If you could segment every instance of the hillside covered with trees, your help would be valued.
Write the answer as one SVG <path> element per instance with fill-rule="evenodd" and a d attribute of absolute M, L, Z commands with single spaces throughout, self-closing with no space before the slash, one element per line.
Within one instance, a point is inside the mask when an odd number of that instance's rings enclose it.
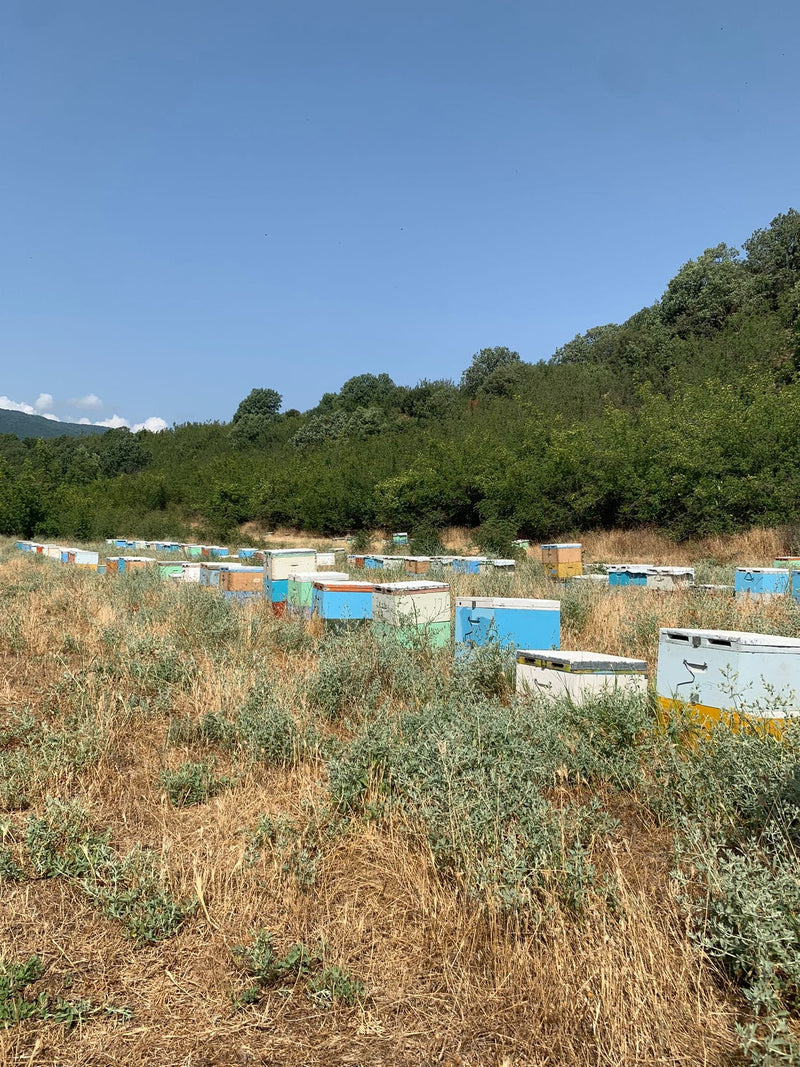
<path fill-rule="evenodd" d="M 0 435 L 0 533 L 55 539 L 91 539 L 125 531 L 142 536 L 225 538 L 247 519 L 336 535 L 378 525 L 429 533 L 446 524 L 482 526 L 486 545 L 501 545 L 516 536 L 547 537 L 579 529 L 656 524 L 678 537 L 730 531 L 751 525 L 800 522 L 800 214 L 792 208 L 752 235 L 740 250 L 721 243 L 684 264 L 659 299 L 621 324 L 598 325 L 563 345 L 545 362 L 530 364 L 505 347 L 480 349 L 457 382 L 425 379 L 413 386 L 398 385 L 385 373 L 358 375 L 305 413 L 281 410 L 281 395 L 269 388 L 253 389 L 228 423 L 188 423 L 159 434 L 123 431 L 47 440 Z"/>

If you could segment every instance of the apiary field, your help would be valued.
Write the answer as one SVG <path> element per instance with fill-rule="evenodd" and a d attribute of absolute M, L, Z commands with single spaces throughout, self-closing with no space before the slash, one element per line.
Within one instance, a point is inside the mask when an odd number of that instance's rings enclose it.
<path fill-rule="evenodd" d="M 796 1062 L 800 967 L 800 806 L 799 733 L 701 731 L 685 716 L 659 726 L 653 698 L 601 696 L 580 706 L 514 695 L 513 660 L 492 647 L 458 659 L 450 647 L 406 647 L 361 625 L 325 631 L 319 621 L 278 618 L 263 599 L 238 603 L 197 585 L 160 580 L 153 572 L 105 575 L 18 552 L 0 541 L 0 1065 L 256 1065 L 628 1065 Z M 511 574 L 451 576 L 450 596 L 535 596 L 561 600 L 561 646 L 643 658 L 654 671 L 659 626 L 712 627 L 800 637 L 800 608 L 789 596 L 763 601 L 549 582 L 533 559 Z M 719 546 L 707 559 L 691 558 L 699 582 L 730 584 L 737 552 Z"/>

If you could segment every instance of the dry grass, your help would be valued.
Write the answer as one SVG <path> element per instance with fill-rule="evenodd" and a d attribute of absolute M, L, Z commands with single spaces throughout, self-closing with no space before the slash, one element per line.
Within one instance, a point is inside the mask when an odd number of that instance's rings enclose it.
<path fill-rule="evenodd" d="M 0 728 L 23 708 L 45 723 L 76 706 L 98 726 L 102 740 L 98 761 L 31 786 L 33 806 L 39 809 L 45 792 L 81 800 L 122 851 L 143 844 L 160 856 L 176 897 L 197 897 L 195 916 L 169 941 L 138 948 L 65 880 L 0 882 L 0 956 L 21 960 L 36 952 L 48 966 L 44 985 L 63 994 L 65 975 L 74 976 L 68 995 L 132 1008 L 132 1020 L 99 1016 L 71 1033 L 53 1024 L 27 1023 L 0 1030 L 0 1064 L 183 1064 L 187 1065 L 302 1064 L 599 1065 L 724 1064 L 733 1057 L 735 1003 L 716 983 L 691 945 L 670 887 L 669 834 L 632 801 L 604 798 L 622 825 L 602 856 L 602 865 L 618 874 L 619 900 L 614 911 L 599 896 L 580 918 L 553 903 L 537 927 L 518 925 L 463 899 L 439 874 L 417 834 L 398 817 L 382 822 L 356 821 L 324 845 L 314 886 L 305 892 L 269 852 L 252 865 L 245 862 L 246 835 L 264 814 L 289 816 L 302 833 L 319 815 L 326 802 L 325 765 L 311 758 L 291 769 L 239 763 L 230 755 L 218 755 L 217 771 L 233 776 L 235 787 L 198 807 L 173 808 L 157 784 L 161 769 L 204 756 L 203 747 L 167 745 L 168 718 L 237 711 L 256 678 L 264 671 L 303 720 L 306 682 L 315 667 L 314 654 L 275 651 L 268 608 L 245 606 L 242 636 L 226 662 L 209 652 L 185 652 L 192 679 L 131 708 L 132 675 L 103 673 L 110 654 L 109 628 L 165 640 L 175 635 L 175 618 L 149 592 L 141 604 L 110 605 L 108 584 L 97 576 L 13 555 L 0 565 L 0 584 L 26 581 L 33 570 L 48 570 L 43 587 L 15 600 L 0 634 Z M 301 988 L 269 993 L 257 1004 L 235 1011 L 230 997 L 243 982 L 229 952 L 257 927 L 273 931 L 280 946 L 326 943 L 328 957 L 364 980 L 369 995 L 360 1006 L 324 1006 L 310 1001 Z M 692 596 L 586 590 L 590 606 L 566 626 L 562 644 L 652 656 L 657 625 L 691 624 L 700 609 Z M 655 534 L 635 556 L 632 538 L 586 535 L 587 555 L 675 562 Z M 736 615 L 745 629 L 750 617 L 788 625 L 787 609 L 713 601 L 702 610 Z M 515 577 L 512 591 L 545 596 L 556 588 L 532 572 Z M 775 551 L 779 540 L 763 535 L 714 552 Z M 27 815 L 10 813 L 11 833 L 21 840 Z M 472 592 L 476 579 L 460 575 L 453 592 Z"/>
<path fill-rule="evenodd" d="M 719 563 L 758 566 L 768 565 L 777 557 L 796 553 L 796 533 L 789 527 L 764 529 L 757 528 L 736 534 L 703 538 L 677 543 L 656 530 L 648 528 L 631 531 L 596 531 L 585 533 L 580 537 L 584 547 L 584 558 L 588 561 L 644 563 L 659 565 L 692 565 L 698 560 L 712 560 Z"/>

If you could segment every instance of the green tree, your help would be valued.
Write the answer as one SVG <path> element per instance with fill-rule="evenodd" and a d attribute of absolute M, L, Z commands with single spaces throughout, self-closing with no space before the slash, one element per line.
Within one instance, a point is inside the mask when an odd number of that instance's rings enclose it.
<path fill-rule="evenodd" d="M 743 245 L 747 255 L 746 268 L 753 275 L 759 292 L 769 300 L 773 308 L 777 307 L 779 296 L 800 281 L 800 213 L 793 208 L 784 214 L 777 215 L 772 221 L 769 228 L 756 230 Z"/>
<path fill-rule="evenodd" d="M 462 374 L 460 386 L 463 392 L 470 396 L 475 396 L 481 387 L 492 374 L 502 367 L 507 367 L 520 362 L 519 353 L 510 350 L 505 346 L 490 348 L 485 348 L 473 355 L 471 364 Z"/>
<path fill-rule="evenodd" d="M 724 325 L 727 318 L 746 304 L 750 289 L 748 274 L 738 259 L 738 250 L 723 243 L 713 248 L 706 249 L 702 256 L 687 262 L 669 283 L 662 299 L 661 312 L 663 322 L 683 338 L 692 335 L 710 336 Z"/>
<path fill-rule="evenodd" d="M 270 388 L 254 388 L 239 404 L 232 420 L 234 425 L 247 417 L 255 417 L 267 419 L 273 419 L 278 415 L 282 402 L 282 395 Z"/>

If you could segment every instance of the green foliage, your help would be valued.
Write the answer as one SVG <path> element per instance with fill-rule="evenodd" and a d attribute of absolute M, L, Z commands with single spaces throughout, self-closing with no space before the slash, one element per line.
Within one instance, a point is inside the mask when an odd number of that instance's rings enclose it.
<path fill-rule="evenodd" d="M 77 1025 L 83 1024 L 89 1017 L 100 1013 L 120 1015 L 129 1019 L 133 1015 L 128 1008 L 104 1007 L 98 1006 L 87 1000 L 68 1001 L 59 996 L 54 998 L 44 990 L 31 997 L 29 987 L 34 985 L 44 976 L 45 968 L 40 958 L 34 955 L 23 963 L 11 963 L 0 958 L 0 1026 L 7 1027 L 15 1023 L 33 1019 L 61 1024 L 68 1030 Z"/>
<path fill-rule="evenodd" d="M 100 539 L 125 528 L 145 536 L 198 540 L 234 537 L 240 524 L 250 520 L 335 534 L 381 525 L 406 529 L 507 524 L 526 536 L 548 538 L 576 529 L 654 524 L 681 538 L 800 519 L 800 447 L 795 429 L 800 415 L 800 213 L 791 208 L 744 242 L 745 258 L 723 242 L 687 262 L 667 285 L 662 298 L 623 321 L 592 327 L 559 348 L 550 361 L 529 364 L 505 346 L 481 349 L 464 372 L 459 389 L 447 380 L 424 380 L 411 387 L 398 386 L 386 373 L 356 375 L 308 412 L 279 414 L 280 396 L 271 389 L 254 389 L 240 404 L 230 424 L 186 424 L 160 434 L 120 430 L 36 440 L 0 434 L 0 532 L 50 539 Z"/>
<path fill-rule="evenodd" d="M 185 807 L 203 803 L 229 788 L 233 782 L 228 777 L 215 775 L 212 767 L 205 763 L 186 762 L 174 770 L 166 769 L 159 775 L 159 785 L 167 794 L 173 805 L 177 807 Z"/>
<path fill-rule="evenodd" d="M 278 415 L 282 402 L 282 396 L 272 388 L 255 388 L 240 402 L 231 422 L 236 425 L 249 418 L 264 419 L 273 419 Z"/>
<path fill-rule="evenodd" d="M 504 346 L 485 348 L 473 355 L 471 365 L 462 373 L 461 384 L 462 391 L 469 396 L 474 396 L 502 369 L 506 369 L 520 362 L 519 353 L 510 350 Z"/>
<path fill-rule="evenodd" d="M 542 709 L 530 704 L 511 717 L 503 706 L 457 689 L 448 703 L 431 704 L 391 722 L 383 717 L 363 727 L 330 765 L 331 798 L 341 809 L 378 817 L 398 809 L 420 827 L 437 865 L 471 896 L 501 910 L 536 914 L 554 893 L 568 906 L 581 907 L 596 881 L 591 857 L 594 840 L 613 831 L 613 825 L 598 804 L 554 806 L 545 793 L 558 776 L 600 780 L 608 773 L 609 751 L 636 747 L 626 733 L 610 737 L 605 754 L 594 738 L 565 740 L 564 718 L 551 707 Z"/>
<path fill-rule="evenodd" d="M 292 717 L 278 701 L 270 686 L 262 682 L 254 686 L 238 713 L 235 725 L 236 742 L 253 760 L 269 766 L 291 765 L 298 759 L 302 741 L 296 723 Z"/>
<path fill-rule="evenodd" d="M 178 902 L 171 895 L 155 856 L 147 850 L 137 849 L 126 855 L 120 855 L 110 844 L 110 831 L 98 832 L 91 828 L 88 813 L 77 801 L 67 802 L 48 797 L 43 814 L 29 816 L 26 835 L 27 859 L 34 873 L 41 877 L 66 879 L 74 883 L 107 916 L 121 921 L 127 935 L 141 943 L 148 943 L 172 936 L 194 910 L 194 901 Z"/>
<path fill-rule="evenodd" d="M 283 954 L 279 956 L 273 933 L 263 930 L 255 932 L 251 945 L 234 946 L 231 951 L 235 960 L 250 979 L 254 979 L 256 984 L 247 987 L 233 999 L 237 1007 L 256 1002 L 264 990 L 275 987 L 288 992 L 303 981 L 309 997 L 318 1003 L 332 1004 L 338 1002 L 350 1007 L 364 1000 L 366 993 L 364 984 L 339 965 L 324 963 L 325 951 L 322 943 L 310 950 L 304 943 L 295 943 Z"/>

